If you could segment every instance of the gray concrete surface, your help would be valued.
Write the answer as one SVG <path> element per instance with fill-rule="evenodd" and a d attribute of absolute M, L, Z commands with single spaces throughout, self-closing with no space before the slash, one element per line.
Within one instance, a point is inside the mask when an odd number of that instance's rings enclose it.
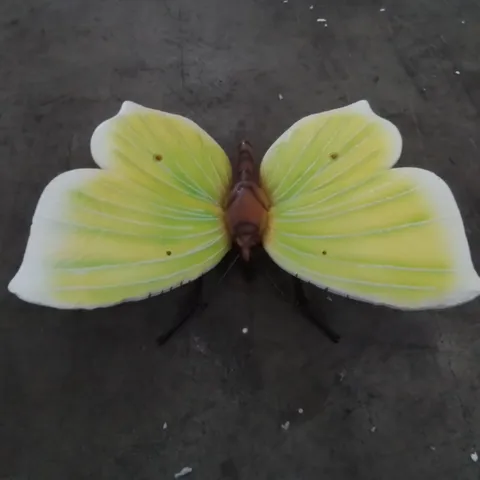
<path fill-rule="evenodd" d="M 375 109 L 398 125 L 406 140 L 401 164 L 432 168 L 449 182 L 463 211 L 477 269 L 480 265 L 480 223 L 479 208 L 480 8 L 477 0 L 265 0 L 2 0 L 0 7 L 0 259 L 0 476 L 1 480 L 169 479 L 184 466 L 193 467 L 192 480 L 475 480 L 480 478 L 480 466 L 469 455 L 480 447 L 479 373 L 480 351 L 479 301 L 443 312 L 399 313 L 333 297 L 329 302 L 321 291 L 308 292 L 344 337 L 340 345 L 332 345 L 282 300 L 263 275 L 247 286 L 235 270 L 223 281 L 212 305 L 161 350 L 154 339 L 172 320 L 186 290 L 138 303 L 90 313 L 56 311 L 25 304 L 7 293 L 6 285 L 20 263 L 35 202 L 46 183 L 61 171 L 92 165 L 88 146 L 92 129 L 128 99 L 189 116 L 213 134 L 230 153 L 241 136 L 249 137 L 260 155 L 283 130 L 304 115 L 368 98 Z M 266 264 L 278 284 L 288 290 L 288 277 Z M 316 22 L 318 17 L 328 18 L 328 28 Z M 206 279 L 213 289 L 215 272 Z M 289 420 L 288 432 L 280 426 Z"/>

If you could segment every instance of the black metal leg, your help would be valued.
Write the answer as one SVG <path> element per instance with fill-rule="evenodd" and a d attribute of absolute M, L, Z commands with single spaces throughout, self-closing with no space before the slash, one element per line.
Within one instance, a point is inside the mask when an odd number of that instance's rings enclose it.
<path fill-rule="evenodd" d="M 295 300 L 296 304 L 299 308 L 304 317 L 305 317 L 318 328 L 334 343 L 338 343 L 340 339 L 340 336 L 326 324 L 323 319 L 315 315 L 312 310 L 309 302 L 305 294 L 302 283 L 297 277 L 293 277 L 294 289 Z"/>
<path fill-rule="evenodd" d="M 203 288 L 203 277 L 201 277 L 194 282 L 192 290 L 186 301 L 186 312 L 180 316 L 179 322 L 169 330 L 162 334 L 157 339 L 157 344 L 160 346 L 164 345 L 187 321 L 193 317 L 198 310 L 201 310 L 206 306 L 202 300 Z"/>

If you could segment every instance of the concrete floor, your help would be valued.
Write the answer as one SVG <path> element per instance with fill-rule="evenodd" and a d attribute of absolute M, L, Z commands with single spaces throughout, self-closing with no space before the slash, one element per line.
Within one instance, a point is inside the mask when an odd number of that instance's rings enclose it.
<path fill-rule="evenodd" d="M 193 468 L 192 479 L 203 480 L 478 480 L 480 467 L 469 455 L 480 447 L 479 371 L 480 351 L 479 301 L 443 312 L 400 313 L 334 297 L 329 301 L 321 291 L 308 291 L 343 336 L 340 345 L 331 344 L 285 303 L 263 275 L 247 286 L 235 270 L 222 282 L 212 305 L 160 350 L 154 338 L 173 321 L 177 307 L 189 288 L 146 301 L 89 313 L 57 311 L 22 303 L 5 290 L 21 259 L 34 207 L 45 184 L 61 171 L 92 165 L 88 142 L 95 125 L 114 113 L 125 98 L 186 115 L 208 130 L 230 153 L 240 137 L 247 135 L 260 155 L 291 124 L 304 115 L 367 98 L 378 112 L 395 122 L 404 136 L 403 164 L 430 168 L 450 182 L 464 216 L 475 262 L 480 269 L 479 117 L 480 101 L 480 6 L 477 0 L 324 0 L 288 0 L 2 0 L 0 7 L 0 155 L 3 165 L 0 181 L 0 328 L 0 479 L 5 480 L 74 480 L 78 479 L 167 480 L 187 465 Z M 287 293 L 289 279 L 270 264 L 263 265 Z M 217 272 L 205 279 L 214 292 Z M 315 21 L 319 16 L 328 19 L 328 28 Z M 287 432 L 280 425 L 291 422 Z"/>

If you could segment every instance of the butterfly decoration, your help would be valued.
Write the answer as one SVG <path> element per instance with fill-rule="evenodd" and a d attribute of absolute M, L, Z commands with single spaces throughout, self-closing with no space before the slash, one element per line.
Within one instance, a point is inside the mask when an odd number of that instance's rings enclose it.
<path fill-rule="evenodd" d="M 402 138 L 395 125 L 374 113 L 365 99 L 344 107 L 308 116 L 296 122 L 273 143 L 256 169 L 250 143 L 242 142 L 234 170 L 225 152 L 211 136 L 188 118 L 141 106 L 127 100 L 117 114 L 96 127 L 91 140 L 91 154 L 100 169 L 86 168 L 61 173 L 43 191 L 34 214 L 23 262 L 7 288 L 26 302 L 62 309 L 92 309 L 144 298 L 167 291 L 201 277 L 219 263 L 232 246 L 237 246 L 243 259 L 248 262 L 252 248 L 260 244 L 279 267 L 299 279 L 342 295 L 367 302 L 407 310 L 451 307 L 474 299 L 480 292 L 480 279 L 474 268 L 460 211 L 448 185 L 433 172 L 413 167 L 392 168 L 401 156 Z"/>

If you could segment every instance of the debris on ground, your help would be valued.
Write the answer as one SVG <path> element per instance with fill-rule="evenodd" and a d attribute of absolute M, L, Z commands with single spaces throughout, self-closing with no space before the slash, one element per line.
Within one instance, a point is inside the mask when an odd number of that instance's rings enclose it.
<path fill-rule="evenodd" d="M 280 100 L 284 100 L 282 99 L 284 98 L 282 94 L 278 94 L 279 101 Z"/>
<path fill-rule="evenodd" d="M 285 423 L 281 425 L 281 428 L 286 431 L 289 429 L 290 423 L 291 422 L 287 421 Z"/>
<path fill-rule="evenodd" d="M 303 414 L 304 412 L 303 408 L 299 408 L 298 411 L 299 414 Z"/>
<path fill-rule="evenodd" d="M 248 328 L 246 327 L 245 327 L 242 329 L 242 333 L 245 334 L 249 333 L 248 332 Z"/>
<path fill-rule="evenodd" d="M 167 422 L 164 422 L 163 426 L 163 430 L 166 430 L 168 425 L 167 426 Z"/>
<path fill-rule="evenodd" d="M 477 453 L 478 452 L 474 452 L 470 454 L 470 456 L 473 462 L 478 462 L 479 457 Z"/>
<path fill-rule="evenodd" d="M 375 433 L 375 432 L 377 428 L 376 426 L 372 426 L 370 429 L 370 432 Z"/>
<path fill-rule="evenodd" d="M 193 471 L 193 469 L 189 467 L 183 467 L 182 470 L 174 475 L 174 478 L 180 478 L 189 474 Z"/>

